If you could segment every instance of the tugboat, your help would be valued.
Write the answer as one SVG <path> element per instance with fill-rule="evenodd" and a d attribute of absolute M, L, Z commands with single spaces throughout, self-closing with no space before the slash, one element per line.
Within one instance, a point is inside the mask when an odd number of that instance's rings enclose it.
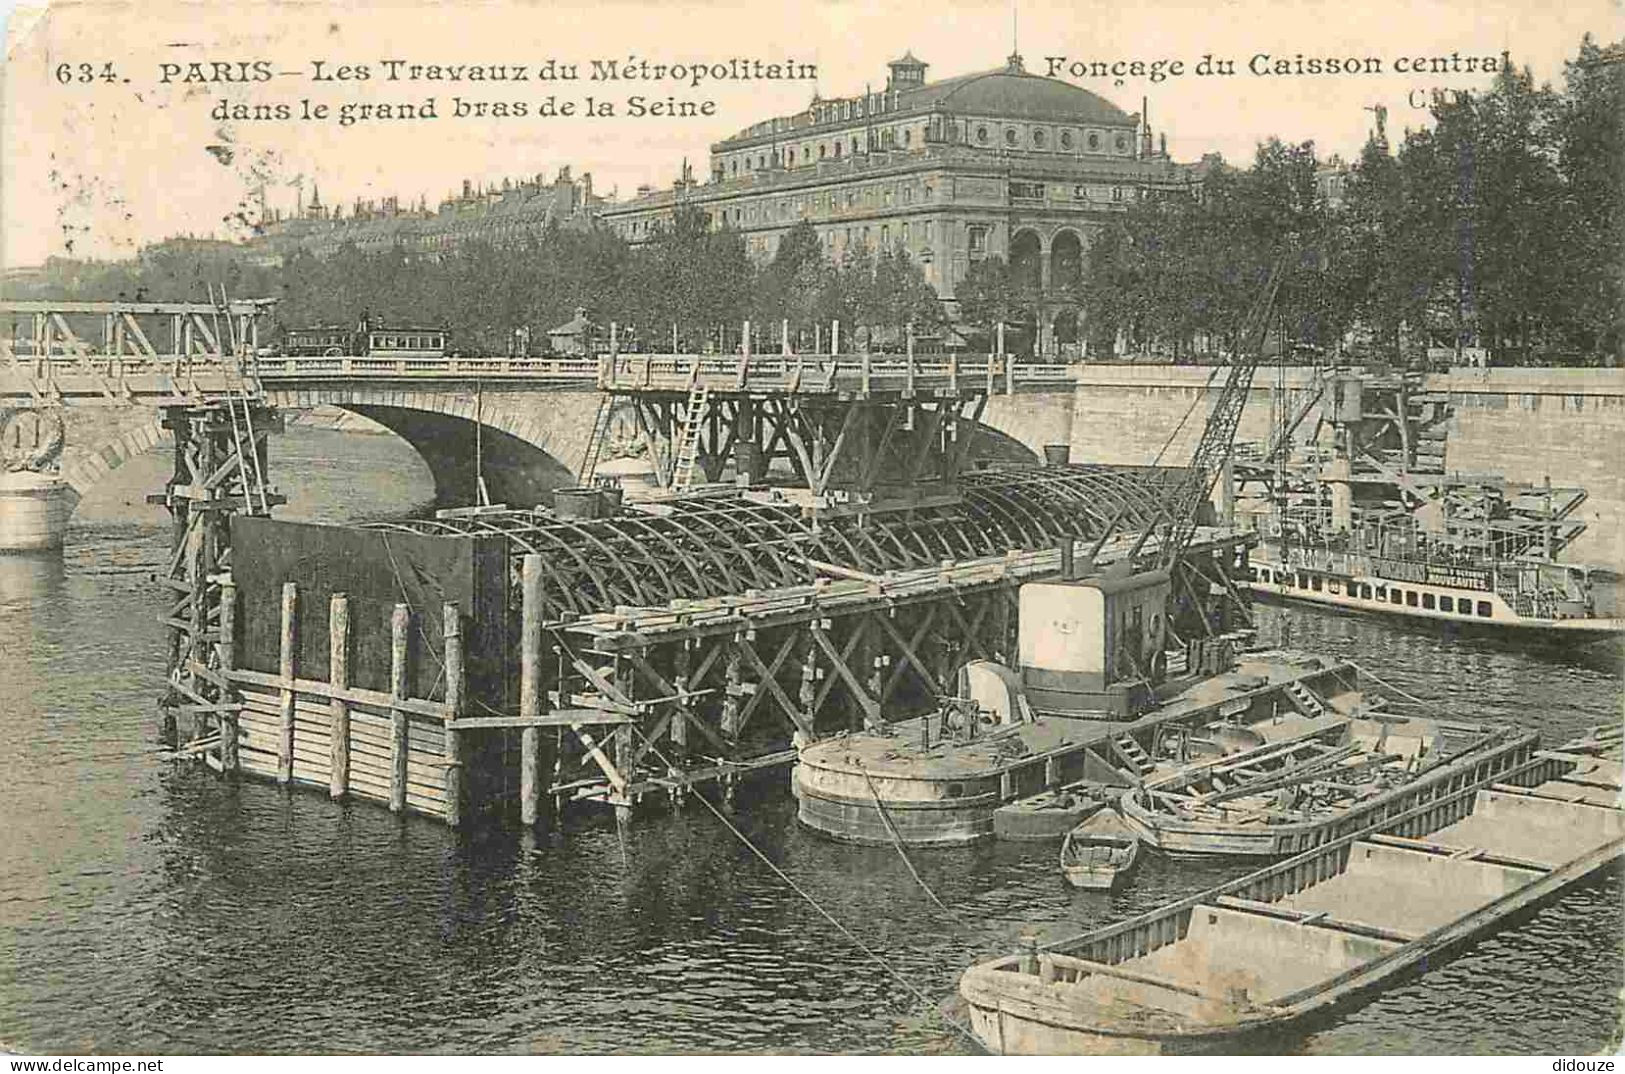
<path fill-rule="evenodd" d="M 1020 592 L 1019 669 L 979 661 L 961 669 L 957 694 L 936 714 L 873 731 L 837 736 L 804 747 L 792 778 L 802 823 L 833 838 L 860 843 L 958 844 L 993 838 L 1000 808 L 1069 788 L 1124 794 L 1125 821 L 1154 848 L 1201 853 L 1222 845 L 1244 853 L 1289 854 L 1444 790 L 1489 783 L 1527 758 L 1536 736 L 1465 724 L 1446 725 L 1389 712 L 1353 664 L 1289 651 L 1236 652 L 1235 637 L 1195 643 L 1167 670 L 1162 612 L 1168 596 L 1168 575 L 1159 571 L 1026 583 Z M 1316 808 L 1275 809 L 1255 797 L 1299 790 L 1318 795 Z"/>

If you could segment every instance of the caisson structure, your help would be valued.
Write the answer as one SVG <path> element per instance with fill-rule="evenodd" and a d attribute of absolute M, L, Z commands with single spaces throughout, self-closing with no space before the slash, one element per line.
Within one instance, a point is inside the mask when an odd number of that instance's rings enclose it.
<path fill-rule="evenodd" d="M 550 508 L 469 508 L 422 520 L 343 529 L 239 517 L 232 526 L 233 564 L 210 681 L 222 686 L 191 741 L 215 765 L 462 821 L 472 812 L 510 812 L 534 822 L 550 802 L 594 798 L 628 810 L 651 793 L 678 799 L 697 783 L 732 785 L 749 773 L 789 762 L 797 745 L 854 728 L 874 728 L 936 706 L 966 660 L 1011 658 L 1020 583 L 1059 573 L 1064 555 L 1099 562 L 1155 553 L 1161 538 L 1137 539 L 1166 518 L 1180 470 L 1056 465 L 966 469 L 973 413 L 991 386 L 1004 384 L 1003 358 L 957 366 L 880 367 L 865 357 L 807 356 L 820 375 L 787 381 L 784 358 L 674 361 L 671 369 L 605 370 L 608 393 L 671 416 L 668 473 L 696 472 L 637 504 L 602 486 L 560 490 Z M 1246 613 L 1237 585 L 1249 537 L 1204 528 L 1176 568 L 1171 628 L 1184 641 L 1224 632 Z M 746 434 L 710 468 L 696 463 L 700 427 L 743 429 L 750 414 L 791 414 L 775 427 L 798 443 L 763 465 L 757 454 L 775 435 Z M 863 476 L 900 472 L 930 479 L 925 494 Z M 660 429 L 644 427 L 652 449 L 660 450 Z"/>

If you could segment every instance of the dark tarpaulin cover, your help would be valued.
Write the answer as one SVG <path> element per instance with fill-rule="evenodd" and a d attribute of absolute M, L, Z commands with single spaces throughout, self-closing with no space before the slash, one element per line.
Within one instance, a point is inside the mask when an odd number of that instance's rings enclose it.
<path fill-rule="evenodd" d="M 275 675 L 279 671 L 282 592 L 284 582 L 296 582 L 299 590 L 296 624 L 296 677 L 329 679 L 329 601 L 333 593 L 347 593 L 350 607 L 350 685 L 383 691 L 390 690 L 391 618 L 396 603 L 406 603 L 413 612 L 408 644 L 409 696 L 435 700 L 444 698 L 442 605 L 454 601 L 463 612 L 468 691 L 471 702 L 503 707 L 508 691 L 508 541 L 501 536 L 447 537 L 236 516 L 231 520 L 232 574 L 240 594 L 237 658 L 238 666 Z"/>

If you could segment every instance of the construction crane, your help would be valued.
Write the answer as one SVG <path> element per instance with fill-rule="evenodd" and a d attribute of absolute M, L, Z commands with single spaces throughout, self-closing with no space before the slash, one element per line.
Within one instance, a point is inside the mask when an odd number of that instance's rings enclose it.
<path fill-rule="evenodd" d="M 1239 335 L 1237 352 L 1193 455 L 1186 476 L 1175 489 L 1166 507 L 1162 526 L 1147 526 L 1141 533 L 1130 557 L 1138 556 L 1149 535 L 1160 529 L 1163 534 L 1151 569 L 1171 570 L 1184 554 L 1197 530 L 1200 505 L 1207 500 L 1226 457 L 1232 452 L 1234 438 L 1262 352 L 1289 254 L 1284 252 L 1276 258 L 1264 286 L 1249 311 Z"/>

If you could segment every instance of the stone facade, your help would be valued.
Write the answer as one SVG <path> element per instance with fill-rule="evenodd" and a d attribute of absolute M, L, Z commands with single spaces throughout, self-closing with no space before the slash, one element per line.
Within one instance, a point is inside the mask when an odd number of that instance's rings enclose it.
<path fill-rule="evenodd" d="M 999 69 L 927 83 L 924 63 L 907 54 L 894 62 L 884 90 L 833 100 L 815 98 L 802 113 L 764 120 L 712 146 L 709 182 L 697 183 L 688 169 L 672 188 L 601 206 L 598 217 L 634 245 L 648 240 L 682 205 L 702 209 L 713 223 L 741 230 L 753 255 L 769 259 L 783 236 L 800 220 L 811 221 L 834 258 L 857 246 L 906 250 L 952 310 L 955 289 L 976 260 L 994 256 L 1007 260 L 1016 276 L 1038 294 L 1024 318 L 1038 326 L 1043 348 L 1050 353 L 1073 351 L 1080 336 L 1077 294 L 1088 246 L 1107 220 L 1150 190 L 1183 189 L 1196 182 L 1211 163 L 1178 165 L 1156 148 L 1143 114 L 1129 114 L 1095 94 L 1066 82 L 1029 73 L 1017 54 Z"/>
<path fill-rule="evenodd" d="M 397 198 L 356 202 L 349 210 L 321 204 L 319 190 L 314 190 L 312 200 L 286 219 L 265 211 L 260 234 L 248 243 L 257 260 L 276 265 L 298 250 L 326 258 L 348 243 L 363 251 L 389 249 L 398 244 L 410 252 L 434 254 L 448 251 L 473 237 L 496 243 L 512 242 L 540 232 L 551 223 L 563 227 L 584 228 L 594 226 L 594 211 L 604 200 L 594 193 L 590 173 L 575 179 L 565 166 L 550 183 L 541 174 L 520 181 L 504 180 L 500 187 L 480 188 L 465 180 L 460 194 L 445 198 L 432 213 L 423 202 L 416 208 L 401 206 Z"/>

